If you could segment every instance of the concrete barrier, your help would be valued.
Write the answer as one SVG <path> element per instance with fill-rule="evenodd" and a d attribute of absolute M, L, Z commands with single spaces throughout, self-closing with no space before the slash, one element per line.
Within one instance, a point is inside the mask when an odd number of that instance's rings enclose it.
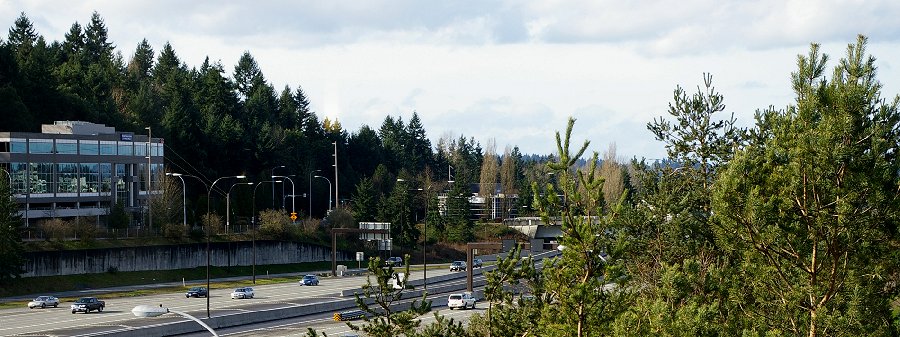
<path fill-rule="evenodd" d="M 244 312 L 216 316 L 202 320 L 208 325 L 214 329 L 299 317 L 324 312 L 334 312 L 357 308 L 354 298 L 344 299 L 278 308 Z M 143 325 L 141 321 L 152 320 L 148 318 L 129 322 L 133 323 L 137 326 L 93 333 L 89 336 L 114 336 L 137 337 L 163 336 L 185 334 L 205 331 L 206 329 L 195 322 L 186 319 L 177 321 L 170 321 L 163 323 Z M 466 289 L 465 283 L 439 286 L 436 284 L 429 287 L 429 294 L 437 294 L 459 292 Z M 466 273 L 453 273 L 427 279 L 429 284 L 456 279 L 465 278 Z M 422 297 L 423 290 L 408 290 L 403 292 L 401 299 L 416 299 Z M 408 309 L 411 304 L 407 302 L 394 304 L 391 309 L 397 311 Z M 473 276 L 492 270 L 494 265 L 473 270 Z M 342 296 L 353 296 L 357 291 L 361 293 L 361 289 L 353 289 L 342 292 Z M 482 279 L 473 281 L 473 286 L 477 287 L 485 285 L 486 281 Z M 537 256 L 542 257 L 556 256 L 559 252 L 550 252 Z M 431 303 L 446 303 L 446 298 L 439 298 Z M 418 279 L 407 283 L 420 285 L 424 280 Z M 483 295 L 480 291 L 476 291 L 476 298 L 483 299 Z M 127 321 L 121 325 L 129 325 Z M 372 304 L 371 298 L 367 303 Z"/>

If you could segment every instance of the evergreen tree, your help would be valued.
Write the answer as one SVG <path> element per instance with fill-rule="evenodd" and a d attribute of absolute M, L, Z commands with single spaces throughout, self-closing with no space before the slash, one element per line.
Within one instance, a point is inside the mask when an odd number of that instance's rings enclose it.
<path fill-rule="evenodd" d="M 615 205 L 609 212 L 605 211 L 602 202 L 603 179 L 595 173 L 599 155 L 595 153 L 584 170 L 576 170 L 575 166 L 589 145 L 588 140 L 574 152 L 569 148 L 574 119 L 570 118 L 564 136 L 557 133 L 556 140 L 559 157 L 557 161 L 547 163 L 548 168 L 558 176 L 558 185 L 549 185 L 541 189 L 543 193 L 537 193 L 538 187 L 534 186 L 536 196 L 535 200 L 544 223 L 552 223 L 557 218 L 561 224 L 562 235 L 559 240 L 562 253 L 560 257 L 545 264 L 543 270 L 549 304 L 553 303 L 555 310 L 544 310 L 537 335 L 546 336 L 590 336 L 611 335 L 613 320 L 626 309 L 630 292 L 627 287 L 623 287 L 623 258 L 626 235 L 620 235 L 616 228 L 620 215 L 621 205 Z"/>
<path fill-rule="evenodd" d="M 375 189 L 370 179 L 364 178 L 356 185 L 356 190 L 352 198 L 353 202 L 353 216 L 357 221 L 368 222 L 375 220 L 378 212 L 377 208 L 378 204 L 377 194 L 375 193 Z"/>
<path fill-rule="evenodd" d="M 18 207 L 13 197 L 10 189 L 8 176 L 0 180 L 0 284 L 4 284 L 12 279 L 19 278 L 24 271 L 25 257 L 21 237 L 21 229 L 23 225 L 23 221 L 18 213 Z"/>
<path fill-rule="evenodd" d="M 424 127 L 417 113 L 415 110 L 406 127 L 406 133 L 408 137 L 408 142 L 409 146 L 405 149 L 410 152 L 407 155 L 409 159 L 405 169 L 415 172 L 419 172 L 425 169 L 426 166 L 432 165 L 431 159 L 433 155 L 430 141 L 427 137 Z"/>
<path fill-rule="evenodd" d="M 896 333 L 891 301 L 898 296 L 898 288 L 892 279 L 898 272 L 897 263 L 898 185 L 900 170 L 897 149 L 900 122 L 899 95 L 887 102 L 881 98 L 881 85 L 876 79 L 875 58 L 865 54 L 866 38 L 860 36 L 836 66 L 830 79 L 825 77 L 827 56 L 819 53 L 819 45 L 813 44 L 808 55 L 799 57 L 797 71 L 791 75 L 797 102 L 783 111 L 771 109 L 758 113 L 756 128 L 747 147 L 741 150 L 728 165 L 714 191 L 713 208 L 722 225 L 716 233 L 722 245 L 740 259 L 744 294 L 742 314 L 751 320 L 755 329 L 781 334 L 816 336 L 892 335 Z"/>

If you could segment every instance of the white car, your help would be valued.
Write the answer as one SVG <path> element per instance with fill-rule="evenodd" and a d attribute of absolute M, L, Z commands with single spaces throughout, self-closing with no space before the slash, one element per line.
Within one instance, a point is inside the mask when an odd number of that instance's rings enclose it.
<path fill-rule="evenodd" d="M 453 261 L 450 265 L 449 269 L 451 272 L 456 271 L 465 271 L 466 269 L 466 262 L 462 261 Z"/>
<path fill-rule="evenodd" d="M 249 287 L 241 287 L 243 288 L 238 288 L 234 290 L 231 294 L 231 299 L 241 299 L 254 298 L 255 294 L 253 288 Z"/>
<path fill-rule="evenodd" d="M 28 309 L 39 308 L 45 308 L 51 306 L 55 308 L 59 306 L 59 299 L 53 296 L 40 296 L 28 303 Z"/>
<path fill-rule="evenodd" d="M 470 292 L 466 292 L 461 294 L 455 294 L 449 295 L 448 300 L 448 306 L 452 311 L 452 309 L 461 308 L 463 309 L 472 308 L 474 309 L 476 304 L 476 299 Z"/>

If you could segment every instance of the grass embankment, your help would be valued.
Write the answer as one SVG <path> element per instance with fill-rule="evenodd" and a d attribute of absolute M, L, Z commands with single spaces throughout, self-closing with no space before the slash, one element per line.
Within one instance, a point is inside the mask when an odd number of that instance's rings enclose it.
<path fill-rule="evenodd" d="M 206 280 L 206 267 L 199 267 L 190 269 L 154 271 L 121 272 L 26 278 L 19 279 L 0 287 L 0 297 L 20 296 L 30 294 L 45 294 L 52 295 L 59 292 L 96 289 L 124 286 L 157 284 L 161 283 Z M 309 263 L 257 266 L 257 285 L 290 282 L 296 282 L 298 277 L 269 277 L 270 274 L 301 273 L 312 271 L 331 270 L 331 262 L 314 262 Z M 211 289 L 232 288 L 252 284 L 252 266 L 220 267 L 210 267 L 210 278 L 237 277 L 242 276 L 246 278 L 237 281 L 211 283 Z M 146 296 L 156 294 L 182 291 L 186 288 L 180 284 L 176 286 L 107 293 L 97 296 L 101 298 Z M 7 308 L 25 307 L 26 302 L 0 302 L 0 309 Z M 75 298 L 60 297 L 61 302 L 74 301 Z M 338 263 L 350 265 L 350 261 Z"/>

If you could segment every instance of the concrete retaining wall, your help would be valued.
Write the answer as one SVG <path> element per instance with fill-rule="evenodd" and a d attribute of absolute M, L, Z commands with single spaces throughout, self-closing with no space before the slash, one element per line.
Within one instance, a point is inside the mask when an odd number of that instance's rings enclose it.
<path fill-rule="evenodd" d="M 26 253 L 26 272 L 21 276 L 30 277 L 98 273 L 103 273 L 113 269 L 121 272 L 132 271 L 165 270 L 194 268 L 200 266 L 206 266 L 206 243 L 194 244 L 117 248 Z M 278 241 L 256 241 L 256 264 L 261 265 L 327 261 L 331 261 L 331 251 L 329 247 Z M 214 266 L 249 266 L 253 264 L 253 242 L 210 243 L 210 264 Z M 338 252 L 338 260 L 350 260 L 355 259 L 346 252 Z"/>

